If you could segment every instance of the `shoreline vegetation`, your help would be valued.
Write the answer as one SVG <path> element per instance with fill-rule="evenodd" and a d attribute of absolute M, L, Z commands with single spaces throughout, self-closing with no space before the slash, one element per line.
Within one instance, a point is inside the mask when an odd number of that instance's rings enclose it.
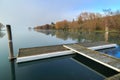
<path fill-rule="evenodd" d="M 106 26 L 108 28 L 110 32 L 119 32 L 120 30 L 120 11 L 118 10 L 113 12 L 113 11 L 110 10 L 112 9 L 105 9 L 107 10 L 103 10 L 104 14 L 89 12 L 83 12 L 76 18 L 78 19 L 74 19 L 71 21 L 66 20 L 55 22 L 57 23 L 51 22 L 51 24 L 47 24 L 39 26 L 34 27 L 34 29 L 51 30 L 49 29 L 56 30 L 69 30 L 73 29 L 71 30 L 75 29 L 73 30 L 88 31 L 88 32 L 95 31 L 99 31 L 97 32 L 101 31 L 99 32 L 103 31 L 102 32 L 106 30 Z"/>

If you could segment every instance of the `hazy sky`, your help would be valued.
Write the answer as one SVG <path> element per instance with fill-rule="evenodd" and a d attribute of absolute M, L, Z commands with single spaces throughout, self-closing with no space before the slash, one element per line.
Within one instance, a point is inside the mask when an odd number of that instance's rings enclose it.
<path fill-rule="evenodd" d="M 102 12 L 103 9 L 106 9 L 111 8 L 113 10 L 120 10 L 120 0 L 0 0 L 0 23 L 1 21 L 4 25 L 7 24 L 11 24 L 11 25 L 16 27 L 21 26 L 21 28 L 28 27 L 33 27 L 37 25 L 41 25 L 44 24 L 58 21 L 66 19 L 69 20 L 75 19 L 80 13 L 85 11 L 94 12 Z"/>

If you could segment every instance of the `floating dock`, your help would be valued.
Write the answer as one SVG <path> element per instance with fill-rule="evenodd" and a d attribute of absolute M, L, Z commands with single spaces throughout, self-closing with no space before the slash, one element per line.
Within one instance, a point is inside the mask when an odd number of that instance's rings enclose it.
<path fill-rule="evenodd" d="M 104 54 L 102 54 L 98 52 L 87 48 L 77 44 L 71 44 L 67 45 L 64 45 L 64 47 L 73 51 L 77 53 L 90 59 L 99 63 L 112 69 L 118 72 L 120 72 L 120 59 L 115 58 L 111 56 Z"/>
<path fill-rule="evenodd" d="M 120 72 L 120 59 L 118 59 L 106 54 L 101 54 L 100 52 L 94 51 L 96 50 L 109 48 L 116 47 L 118 46 L 116 44 L 112 44 L 105 42 L 95 42 L 93 43 L 81 43 L 71 44 L 59 45 L 49 46 L 39 47 L 27 48 L 23 48 L 19 49 L 19 52 L 17 58 L 17 63 L 25 62 L 30 61 L 36 60 L 49 58 L 54 57 L 66 55 L 73 54 L 79 54 L 83 56 L 99 63 L 114 70 L 118 72 Z M 117 74 L 112 76 L 105 79 L 106 80 L 120 80 L 120 73 Z"/>
<path fill-rule="evenodd" d="M 55 45 L 53 46 L 49 46 L 39 47 L 27 48 L 23 48 L 19 49 L 19 52 L 17 58 L 17 63 L 31 61 L 35 60 L 48 58 L 53 57 L 61 56 L 66 55 L 72 54 L 76 53 L 68 49 L 63 47 L 63 45 Z M 95 42 L 93 43 L 76 43 L 77 45 L 81 45 L 90 49 L 95 50 L 109 48 L 118 46 L 116 44 L 112 44 L 104 42 Z"/>
<path fill-rule="evenodd" d="M 56 46 L 51 46 L 39 47 L 29 48 L 25 48 L 19 49 L 19 53 L 17 59 L 17 63 L 25 62 L 30 61 L 41 59 L 49 58 L 54 57 L 66 55 L 73 54 L 74 52 L 65 48 L 61 45 L 54 45 Z"/>

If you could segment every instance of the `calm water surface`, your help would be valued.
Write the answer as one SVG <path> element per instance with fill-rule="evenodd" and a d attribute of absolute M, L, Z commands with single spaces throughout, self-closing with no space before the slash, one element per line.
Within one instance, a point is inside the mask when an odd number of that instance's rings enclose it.
<path fill-rule="evenodd" d="M 118 47 L 108 49 L 102 50 L 97 50 L 99 51 L 106 54 L 113 56 L 117 58 L 120 58 L 120 46 L 116 46 Z"/>
<path fill-rule="evenodd" d="M 68 80 L 66 79 L 73 80 L 103 80 L 104 78 L 104 76 L 97 73 L 85 67 L 81 64 L 73 60 L 73 57 L 71 57 L 56 59 L 48 61 L 39 61 L 36 63 L 19 65 L 13 62 L 10 62 L 8 59 L 9 48 L 8 47 L 8 43 L 6 31 L 0 31 L 0 80 L 41 80 L 39 79 L 43 80 Z M 23 48 L 40 46 L 44 46 L 61 44 L 74 43 L 81 42 L 85 42 L 104 41 L 113 42 L 119 44 L 120 44 L 120 36 L 117 34 L 119 33 L 111 33 L 109 34 L 110 36 L 105 36 L 105 33 L 84 33 L 76 31 L 66 32 L 68 31 L 51 31 L 53 30 L 45 31 L 46 30 L 42 31 L 26 30 L 19 31 L 21 30 L 14 30 L 13 28 L 12 32 L 13 36 L 14 54 L 17 55 L 18 53 L 19 48 Z M 66 75 L 66 77 L 62 77 L 65 75 Z M 79 77 L 74 77 L 76 75 Z M 76 66 L 71 66 L 71 65 L 75 65 Z M 92 75 L 92 79 L 90 78 Z M 74 74 L 77 73 L 79 74 Z M 107 39 L 105 38 L 107 37 Z M 59 76 L 59 79 L 58 78 Z"/>

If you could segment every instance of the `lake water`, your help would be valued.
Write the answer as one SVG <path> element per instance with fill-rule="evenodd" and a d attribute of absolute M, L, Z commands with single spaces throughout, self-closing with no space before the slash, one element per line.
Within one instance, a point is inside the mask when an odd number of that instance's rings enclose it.
<path fill-rule="evenodd" d="M 116 57 L 116 58 L 120 58 L 120 46 L 118 46 L 114 48 L 105 49 L 101 50 L 97 50 L 99 51 L 106 54 Z"/>
<path fill-rule="evenodd" d="M 59 59 L 58 59 L 47 61 L 41 62 L 43 61 L 39 61 L 35 64 L 36 63 L 28 64 L 23 64 L 23 66 L 20 66 L 17 64 L 8 60 L 9 52 L 7 36 L 7 32 L 5 31 L 0 31 L 0 80 L 41 80 L 39 79 L 43 80 L 68 80 L 66 79 L 73 80 L 81 80 L 79 79 L 86 80 L 103 80 L 105 77 L 93 71 L 88 68 L 84 67 L 82 64 L 77 62 L 72 59 L 74 57 L 70 57 Z M 102 41 L 106 41 L 114 43 L 120 44 L 120 35 L 117 33 L 110 33 L 106 35 L 103 33 L 95 32 L 97 33 L 91 33 L 75 31 L 66 31 L 58 30 L 60 31 L 46 30 L 39 30 L 41 31 L 35 30 L 37 31 L 31 30 L 14 30 L 13 28 L 12 32 L 13 36 L 13 41 L 14 51 L 15 57 L 18 53 L 19 48 L 23 48 L 40 46 L 44 46 L 62 44 L 72 43 L 83 42 L 87 42 Z M 73 76 L 75 76 L 75 72 L 79 73 L 79 76 L 77 73 L 77 79 Z M 63 64 L 64 67 L 59 69 L 59 65 L 61 68 Z M 58 79 L 58 75 L 61 75 L 60 78 Z M 67 75 L 67 77 L 62 77 L 65 75 Z M 90 79 L 90 76 L 92 76 L 92 79 Z M 67 72 L 70 70 L 72 70 L 73 71 Z M 71 65 L 75 65 L 76 66 L 71 66 Z M 89 74 L 86 73 L 91 73 L 91 75 Z M 50 72 L 54 71 L 53 72 L 53 73 Z M 63 72 L 58 72 L 61 71 Z M 74 70 L 72 69 L 76 69 Z M 85 69 L 85 73 L 84 71 Z M 65 64 L 66 63 L 68 64 Z M 77 70 L 78 69 L 80 70 Z"/>

